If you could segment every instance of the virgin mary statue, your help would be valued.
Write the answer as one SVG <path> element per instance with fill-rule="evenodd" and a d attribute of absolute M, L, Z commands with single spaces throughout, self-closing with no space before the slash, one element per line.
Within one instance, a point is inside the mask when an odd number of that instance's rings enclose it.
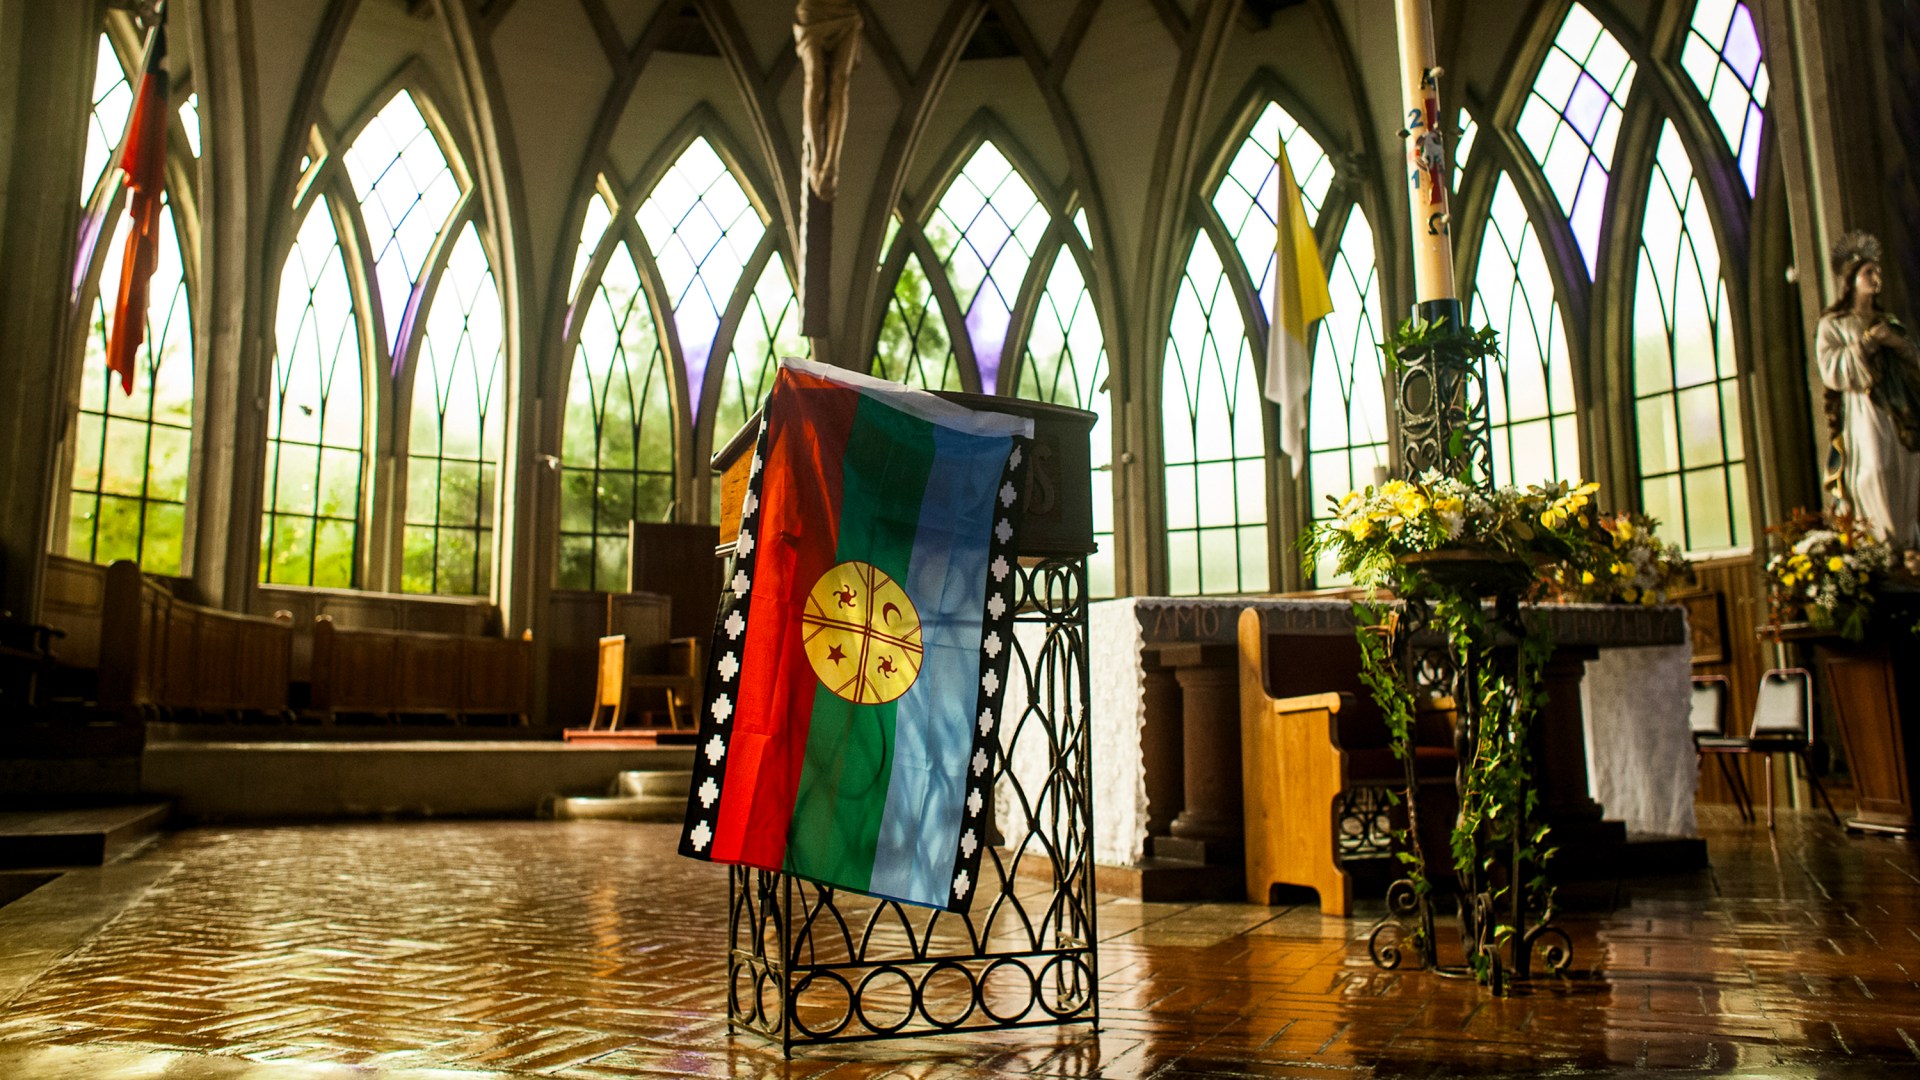
<path fill-rule="evenodd" d="M 1816 361 L 1827 393 L 1828 417 L 1835 428 L 1837 508 L 1898 549 L 1920 549 L 1920 352 L 1904 326 L 1881 307 L 1880 245 L 1876 239 L 1862 232 L 1845 235 L 1833 253 L 1833 267 L 1841 292 L 1819 320 Z"/>

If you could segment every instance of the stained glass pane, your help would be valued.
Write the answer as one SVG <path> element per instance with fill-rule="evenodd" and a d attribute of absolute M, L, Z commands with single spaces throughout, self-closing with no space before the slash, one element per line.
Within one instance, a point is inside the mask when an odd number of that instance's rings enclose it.
<path fill-rule="evenodd" d="M 1235 240 L 1236 247 L 1262 297 L 1262 310 L 1271 311 L 1271 292 L 1279 192 L 1279 173 L 1276 156 L 1284 140 L 1292 171 L 1302 191 L 1303 203 L 1310 223 L 1317 222 L 1334 177 L 1334 165 L 1321 146 L 1280 105 L 1269 102 L 1242 142 L 1212 198 L 1212 205 Z"/>
<path fill-rule="evenodd" d="M 568 296 L 576 300 L 581 278 L 586 271 L 601 239 L 612 219 L 612 208 L 603 195 L 597 194 L 588 203 L 584 217 L 569 282 Z"/>
<path fill-rule="evenodd" d="M 1735 158 L 1750 195 L 1756 189 L 1760 141 L 1770 82 L 1758 33 L 1749 5 L 1741 0 L 1699 0 L 1682 50 L 1681 64 L 1701 94 Z"/>
<path fill-rule="evenodd" d="M 189 94 L 178 110 L 184 136 L 190 151 L 197 159 L 201 154 L 201 129 L 200 125 L 198 96 L 195 92 Z"/>
<path fill-rule="evenodd" d="M 1477 125 L 1469 112 L 1463 108 L 1458 114 L 1458 131 L 1454 147 L 1452 185 L 1455 193 L 1461 189 L 1464 175 L 1477 135 Z"/>
<path fill-rule="evenodd" d="M 328 200 L 322 196 L 310 208 L 283 267 L 276 319 L 276 351 L 268 409 L 268 436 L 261 560 L 262 581 L 348 588 L 356 583 L 357 529 L 362 492 L 363 398 L 360 341 L 343 257 Z"/>
<path fill-rule="evenodd" d="M 1744 463 L 1744 441 L 1738 414 L 1739 382 L 1732 346 L 1730 313 L 1716 242 L 1702 192 L 1677 132 L 1666 122 L 1657 146 L 1640 249 L 1634 299 L 1636 431 L 1643 506 L 1691 551 L 1746 547 L 1751 541 Z"/>
<path fill-rule="evenodd" d="M 1089 558 L 1089 591 L 1095 597 L 1109 597 L 1115 592 L 1111 400 L 1106 388 L 1109 370 L 1103 334 L 1080 266 L 1070 251 L 1060 249 L 1049 274 L 1028 339 L 1017 388 L 1020 397 L 1081 408 L 1095 413 L 1098 417 L 1090 435 L 1094 534 L 1099 550 Z"/>
<path fill-rule="evenodd" d="M 943 314 L 917 256 L 909 255 L 897 280 L 884 317 L 871 371 L 875 376 L 927 389 L 959 390 L 963 388 Z"/>
<path fill-rule="evenodd" d="M 180 575 L 193 408 L 194 368 L 189 299 L 171 207 L 161 210 L 155 263 L 150 282 L 144 336 L 137 352 L 133 393 L 123 393 L 118 376 L 106 370 L 106 351 L 129 220 L 123 214 L 109 246 L 91 306 L 91 325 L 86 341 L 71 490 L 67 555 L 103 563 L 129 558 L 151 573 Z"/>
<path fill-rule="evenodd" d="M 1261 398 L 1250 346 L 1239 308 L 1217 250 L 1204 232 L 1197 234 L 1176 298 L 1163 367 L 1162 400 L 1170 593 L 1175 595 L 1259 592 L 1272 587 L 1268 563 L 1266 481 Z"/>
<path fill-rule="evenodd" d="M 1495 482 L 1522 484 L 1579 477 L 1576 418 L 1570 361 L 1564 327 L 1545 253 L 1523 203 L 1509 176 L 1503 172 L 1498 179 L 1478 260 L 1469 317 L 1475 323 L 1498 331 L 1504 353 L 1486 374 Z"/>
<path fill-rule="evenodd" d="M 495 490 L 504 428 L 503 337 L 500 300 L 492 271 L 474 225 L 467 224 L 451 252 L 426 322 L 412 385 L 406 514 L 402 574 L 402 591 L 459 594 L 487 593 L 492 575 Z"/>
<path fill-rule="evenodd" d="M 688 386 L 702 387 L 720 323 L 732 293 L 766 229 L 744 188 L 705 138 L 696 138 L 658 183 L 636 214 L 666 287 L 683 354 Z"/>
<path fill-rule="evenodd" d="M 1537 74 L 1517 124 L 1517 134 L 1539 164 L 1574 233 L 1591 275 L 1596 265 L 1601 224 L 1612 159 L 1636 67 L 1624 49 L 1582 4 L 1575 2 L 1569 10 Z"/>
<path fill-rule="evenodd" d="M 625 587 L 628 521 L 667 521 L 674 504 L 674 413 L 659 338 L 634 259 L 624 244 L 616 249 L 596 285 L 594 296 L 583 320 L 567 394 L 562 434 L 561 553 L 556 582 L 562 588 L 617 590 Z"/>
<path fill-rule="evenodd" d="M 925 232 L 952 285 L 974 353 L 982 389 L 990 393 L 996 389 L 1013 308 L 1050 217 L 1033 190 L 997 147 L 986 141 L 974 153 L 938 201 Z"/>
<path fill-rule="evenodd" d="M 782 357 L 808 357 L 811 345 L 801 333 L 799 304 L 783 262 L 777 255 L 769 260 L 749 298 L 741 324 L 735 334 L 719 389 L 713 443 L 718 448 L 760 408 Z"/>
<path fill-rule="evenodd" d="M 132 106 L 133 90 L 106 35 L 102 34 L 98 44 L 92 102 L 82 176 L 84 186 L 80 198 L 86 199 L 119 147 Z"/>
<path fill-rule="evenodd" d="M 1314 343 L 1313 370 L 1308 406 L 1308 461 L 1310 513 L 1317 520 L 1331 516 L 1327 500 L 1375 482 L 1377 471 L 1387 466 L 1387 407 L 1383 363 L 1377 343 L 1382 337 L 1380 303 L 1371 227 L 1357 206 L 1349 217 L 1329 273 L 1329 291 L 1335 310 L 1318 325 Z M 1316 582 L 1323 586 L 1337 583 L 1330 564 L 1316 568 Z"/>
<path fill-rule="evenodd" d="M 371 120 L 347 150 L 343 160 L 356 193 L 375 254 L 375 270 L 386 342 L 395 352 L 430 250 L 460 198 L 460 184 L 409 91 L 401 91 Z"/>

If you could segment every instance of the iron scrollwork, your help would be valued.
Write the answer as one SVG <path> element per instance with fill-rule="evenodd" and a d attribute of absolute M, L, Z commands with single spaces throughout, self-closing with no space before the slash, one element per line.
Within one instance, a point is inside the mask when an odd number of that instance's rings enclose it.
<path fill-rule="evenodd" d="M 1021 560 L 1012 679 L 1025 679 L 1025 709 L 1006 709 L 992 781 L 999 822 L 986 847 L 973 903 L 965 913 L 935 911 L 828 888 L 781 873 L 737 867 L 730 869 L 729 1027 L 765 1035 L 790 1053 L 794 1046 L 1098 1021 L 1092 828 L 1085 560 Z"/>

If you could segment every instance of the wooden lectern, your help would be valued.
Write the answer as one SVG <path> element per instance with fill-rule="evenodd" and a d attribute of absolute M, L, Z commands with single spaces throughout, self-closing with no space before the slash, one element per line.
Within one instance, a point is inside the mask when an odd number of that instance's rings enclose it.
<path fill-rule="evenodd" d="M 1854 642 L 1799 627 L 1762 628 L 1768 636 L 1811 643 L 1818 664 L 1828 686 L 1857 801 L 1857 813 L 1846 821 L 1848 828 L 1912 836 L 1920 827 L 1916 812 L 1916 789 L 1920 789 L 1920 640 L 1882 627 L 1865 642 Z M 1901 610 L 1899 621 L 1911 623 L 1920 606 L 1920 598 L 1887 605 Z"/>

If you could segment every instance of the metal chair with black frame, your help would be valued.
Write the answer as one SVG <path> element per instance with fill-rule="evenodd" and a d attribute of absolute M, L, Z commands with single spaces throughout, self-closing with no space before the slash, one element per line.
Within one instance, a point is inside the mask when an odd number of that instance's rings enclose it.
<path fill-rule="evenodd" d="M 1813 700 L 1811 674 L 1803 668 L 1782 668 L 1765 671 L 1759 685 L 1749 736 L 1742 738 L 1724 736 L 1712 739 L 1695 739 L 1703 751 L 1725 754 L 1791 754 L 1800 761 L 1803 772 L 1835 824 L 1841 823 L 1830 798 L 1814 772 L 1811 761 Z M 1769 829 L 1774 827 L 1772 769 L 1766 771 L 1768 822 Z"/>
<path fill-rule="evenodd" d="M 1697 753 L 1703 757 L 1711 754 L 1732 795 L 1743 822 L 1751 823 L 1754 819 L 1750 794 L 1742 771 L 1730 762 L 1729 754 L 1745 752 L 1744 747 L 1735 750 L 1731 744 L 1746 742 L 1739 739 L 1729 740 L 1725 729 L 1730 698 L 1730 682 L 1725 675 L 1696 675 L 1692 677 L 1690 727 Z"/>

